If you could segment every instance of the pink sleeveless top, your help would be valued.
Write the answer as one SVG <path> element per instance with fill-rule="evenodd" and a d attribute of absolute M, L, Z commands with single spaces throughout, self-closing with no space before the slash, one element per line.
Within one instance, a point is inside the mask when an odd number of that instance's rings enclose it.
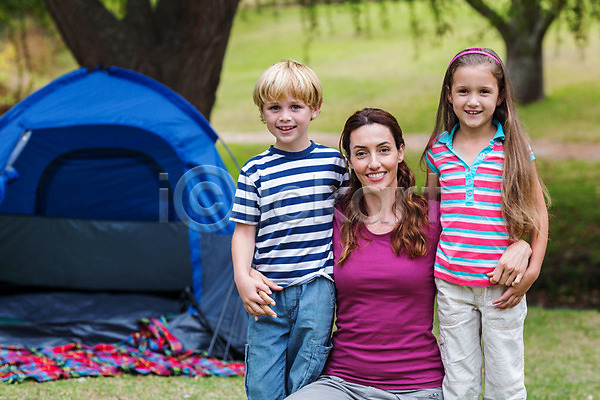
<path fill-rule="evenodd" d="M 379 235 L 364 229 L 364 235 L 368 240 L 359 240 L 360 248 L 356 249 L 341 267 L 336 264 L 342 249 L 339 238 L 339 233 L 343 216 L 337 207 L 335 212 L 333 239 L 335 261 L 334 276 L 336 291 L 337 311 L 336 330 L 333 336 L 333 347 L 324 370 L 322 374 L 337 376 L 347 381 L 386 390 L 396 390 L 441 387 L 444 372 L 436 339 L 432 332 L 435 291 L 433 269 L 439 232 L 438 213 L 439 203 L 430 203 L 429 253 L 424 257 L 410 258 L 405 254 L 397 257 L 391 249 L 390 233 Z"/>

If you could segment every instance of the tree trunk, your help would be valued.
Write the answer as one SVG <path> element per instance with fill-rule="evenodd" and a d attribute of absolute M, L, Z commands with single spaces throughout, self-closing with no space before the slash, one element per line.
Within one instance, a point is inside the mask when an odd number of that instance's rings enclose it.
<path fill-rule="evenodd" d="M 529 0 L 511 0 L 509 8 L 504 14 L 489 5 L 494 2 L 483 0 L 465 0 L 468 4 L 490 22 L 493 27 L 497 29 L 505 42 L 507 54 L 505 61 L 517 101 L 522 104 L 526 104 L 542 100 L 544 96 L 543 62 L 542 45 L 543 39 L 549 27 L 562 11 L 566 4 L 566 0 L 539 1 Z"/>
<path fill-rule="evenodd" d="M 128 0 L 125 17 L 120 21 L 97 0 L 44 0 L 49 12 L 54 20 L 65 42 L 80 65 L 91 68 L 102 64 L 106 66 L 112 65 L 131 69 L 156 79 L 180 94 L 192 104 L 208 119 L 212 110 L 231 28 L 239 0 L 159 0 L 154 10 L 150 4 L 150 0 Z"/>
<path fill-rule="evenodd" d="M 507 50 L 506 63 L 507 69 L 512 83 L 516 100 L 522 104 L 527 104 L 541 100 L 545 97 L 544 90 L 542 45 L 541 41 L 534 38 L 524 38 L 520 37 L 506 42 L 506 52 Z"/>

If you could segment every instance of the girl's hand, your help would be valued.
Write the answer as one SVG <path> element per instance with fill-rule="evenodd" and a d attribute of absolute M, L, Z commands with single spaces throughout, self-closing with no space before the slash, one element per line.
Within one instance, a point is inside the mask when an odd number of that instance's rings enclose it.
<path fill-rule="evenodd" d="M 492 284 L 497 284 L 509 286 L 517 285 L 521 280 L 527 268 L 532 251 L 530 246 L 525 240 L 519 240 L 508 247 L 499 260 L 494 271 L 487 274 Z"/>

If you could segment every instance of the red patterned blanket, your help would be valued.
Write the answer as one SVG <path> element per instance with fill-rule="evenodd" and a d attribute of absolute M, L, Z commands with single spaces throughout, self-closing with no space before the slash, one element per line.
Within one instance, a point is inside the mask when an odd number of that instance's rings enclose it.
<path fill-rule="evenodd" d="M 125 374 L 136 374 L 177 375 L 190 377 L 211 375 L 224 376 L 240 376 L 244 374 L 245 368 L 244 363 L 224 362 L 215 358 L 209 358 L 196 350 L 184 350 L 181 342 L 167 329 L 166 320 L 153 318 L 140 321 L 140 330 L 131 334 L 125 341 L 115 345 L 101 344 L 92 347 L 77 343 L 71 343 L 63 346 L 28 349 L 4 345 L 0 346 L 0 381 L 11 383 L 18 383 L 28 379 L 34 379 L 40 382 L 86 376 L 111 376 Z"/>

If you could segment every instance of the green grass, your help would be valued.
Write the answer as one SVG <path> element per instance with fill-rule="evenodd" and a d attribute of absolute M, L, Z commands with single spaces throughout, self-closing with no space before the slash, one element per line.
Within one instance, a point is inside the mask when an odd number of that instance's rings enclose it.
<path fill-rule="evenodd" d="M 599 311 L 549 310 L 538 307 L 530 307 L 525 326 L 526 384 L 530 400 L 570 399 L 577 400 L 596 399 L 600 391 L 600 381 L 596 378 L 600 367 L 600 315 Z M 245 398 L 243 378 L 221 378 L 215 377 L 195 378 L 145 376 L 121 376 L 117 377 L 82 378 L 43 383 L 28 382 L 16 385 L 0 384 L 0 398 L 8 400 L 37 399 L 51 400 L 66 399 L 83 399 L 88 400 L 111 399 L 209 399 L 240 400 Z"/>
<path fill-rule="evenodd" d="M 542 400 L 558 399 L 565 400 L 569 399 L 578 400 L 597 399 L 600 394 L 600 381 L 598 377 L 598 370 L 600 366 L 600 313 L 596 311 L 549 310 L 531 307 L 525 323 L 526 382 L 530 399 L 538 399 Z"/>
<path fill-rule="evenodd" d="M 114 377 L 81 378 L 42 383 L 30 382 L 14 385 L 0 384 L 0 398 L 7 400 L 23 400 L 28 399 L 35 400 L 42 399 L 47 400 L 70 399 L 101 400 L 108 399 L 131 400 L 135 399 L 152 400 L 179 399 L 226 400 L 245 399 L 243 377 L 225 378 L 211 377 L 195 378 L 148 376 L 132 376 L 126 375 Z"/>
<path fill-rule="evenodd" d="M 388 30 L 382 29 L 378 5 L 370 4 L 361 25 L 370 27 L 370 34 L 356 35 L 351 15 L 346 6 L 324 6 L 319 8 L 319 32 L 306 52 L 306 35 L 303 30 L 301 14 L 298 9 L 287 9 L 275 15 L 271 12 L 240 12 L 235 22 L 226 57 L 211 121 L 217 132 L 253 132 L 265 130 L 251 97 L 253 87 L 260 73 L 268 66 L 284 58 L 292 58 L 308 63 L 319 76 L 324 88 L 324 102 L 321 114 L 311 125 L 312 132 L 339 133 L 346 118 L 354 111 L 366 106 L 380 107 L 394 113 L 406 134 L 429 133 L 433 127 L 442 78 L 449 60 L 461 48 L 478 44 L 496 49 L 502 57 L 506 52 L 499 34 L 488 26 L 486 21 L 462 3 L 454 4 L 447 12 L 453 23 L 454 32 L 442 39 L 435 39 L 425 2 L 416 2 L 415 11 L 426 35 L 417 42 L 413 39 L 408 20 L 409 7 L 403 2 L 387 4 L 387 12 L 390 25 Z M 551 29 L 544 42 L 544 68 L 547 99 L 539 103 L 518 109 L 520 117 L 533 138 L 600 142 L 600 79 L 600 25 L 592 25 L 587 47 L 580 51 L 563 31 L 560 43 L 556 31 Z"/>

